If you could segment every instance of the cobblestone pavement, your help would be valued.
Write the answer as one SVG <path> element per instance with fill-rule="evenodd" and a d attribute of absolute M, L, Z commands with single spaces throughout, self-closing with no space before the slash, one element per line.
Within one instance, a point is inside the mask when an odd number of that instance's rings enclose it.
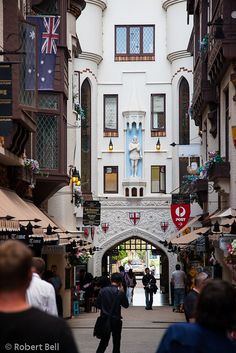
<path fill-rule="evenodd" d="M 185 321 L 184 314 L 177 313 L 173 313 L 172 307 L 168 305 L 160 306 L 155 306 L 155 303 L 152 311 L 146 311 L 144 307 L 140 306 L 132 306 L 127 309 L 122 309 L 123 325 L 121 347 L 121 353 L 155 353 L 157 347 L 167 327 L 172 323 Z M 93 336 L 93 327 L 99 312 L 86 313 L 82 312 L 78 317 L 69 321 L 69 323 L 72 328 L 75 338 L 81 353 L 95 353 L 99 340 Z M 106 351 L 106 353 L 112 353 L 112 341 L 110 341 L 109 346 Z M 140 298 L 136 297 L 136 302 L 140 304 L 143 299 L 140 295 Z M 160 303 L 161 301 L 160 297 L 156 298 L 155 302 Z"/>

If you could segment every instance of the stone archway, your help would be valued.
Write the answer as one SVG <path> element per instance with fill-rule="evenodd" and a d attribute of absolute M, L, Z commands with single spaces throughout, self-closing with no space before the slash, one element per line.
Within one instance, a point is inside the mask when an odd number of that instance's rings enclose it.
<path fill-rule="evenodd" d="M 169 267 L 169 278 L 171 278 L 171 275 L 175 268 L 177 260 L 177 255 L 172 252 L 168 252 L 166 247 L 164 247 L 159 241 L 162 239 L 157 238 L 157 236 L 142 229 L 137 227 L 124 231 L 112 237 L 113 238 L 106 239 L 101 243 L 99 244 L 102 249 L 94 254 L 93 261 L 89 264 L 92 265 L 93 271 L 94 276 L 100 276 L 101 274 L 102 259 L 104 255 L 109 249 L 122 242 L 133 237 L 137 237 L 146 241 L 150 243 L 154 246 L 160 249 L 164 252 L 168 259 Z M 170 288 L 169 291 L 170 294 Z"/>

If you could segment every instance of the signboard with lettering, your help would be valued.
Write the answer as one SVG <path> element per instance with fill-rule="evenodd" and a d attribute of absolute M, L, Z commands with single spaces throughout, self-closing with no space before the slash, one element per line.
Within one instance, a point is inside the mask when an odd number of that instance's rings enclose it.
<path fill-rule="evenodd" d="M 184 227 L 187 223 L 188 222 L 191 210 L 190 209 L 190 204 L 172 204 L 171 207 L 171 213 L 172 219 L 178 230 L 179 230 Z"/>
<path fill-rule="evenodd" d="M 6 136 L 9 134 L 12 127 L 12 73 L 12 69 L 11 64 L 4 63 L 0 63 L 0 136 Z"/>
<path fill-rule="evenodd" d="M 190 195 L 188 194 L 172 194 L 172 204 L 190 204 Z"/>
<path fill-rule="evenodd" d="M 85 201 L 83 204 L 83 225 L 88 226 L 88 225 L 93 226 L 99 226 L 100 224 L 100 215 L 101 205 L 99 201 Z"/>

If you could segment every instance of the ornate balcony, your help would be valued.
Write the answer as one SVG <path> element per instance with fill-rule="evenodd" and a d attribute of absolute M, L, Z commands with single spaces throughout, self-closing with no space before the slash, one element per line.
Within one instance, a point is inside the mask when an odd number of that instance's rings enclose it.
<path fill-rule="evenodd" d="M 231 14 L 232 10 L 231 7 L 233 2 L 229 1 L 227 5 L 226 4 L 222 7 L 219 6 L 219 10 L 215 14 L 213 19 L 211 20 L 209 38 L 210 38 L 208 54 L 208 69 L 207 69 L 211 82 L 216 82 L 220 81 L 222 76 L 232 61 L 236 60 L 236 26 L 235 19 L 232 18 Z"/>

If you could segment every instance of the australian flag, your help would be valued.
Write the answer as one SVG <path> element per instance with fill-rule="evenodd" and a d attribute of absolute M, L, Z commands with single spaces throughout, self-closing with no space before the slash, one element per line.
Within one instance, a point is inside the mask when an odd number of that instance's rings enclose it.
<path fill-rule="evenodd" d="M 57 44 L 59 40 L 59 32 L 60 16 L 28 16 L 26 20 L 35 26 L 37 33 L 37 44 L 38 66 L 37 78 L 38 84 L 38 90 L 54 90 L 54 77 L 56 61 L 57 48 Z M 31 89 L 31 75 L 33 72 L 32 68 L 28 67 L 26 69 L 26 89 Z M 36 33 L 31 33 L 31 35 L 27 37 L 27 40 L 34 40 Z"/>

